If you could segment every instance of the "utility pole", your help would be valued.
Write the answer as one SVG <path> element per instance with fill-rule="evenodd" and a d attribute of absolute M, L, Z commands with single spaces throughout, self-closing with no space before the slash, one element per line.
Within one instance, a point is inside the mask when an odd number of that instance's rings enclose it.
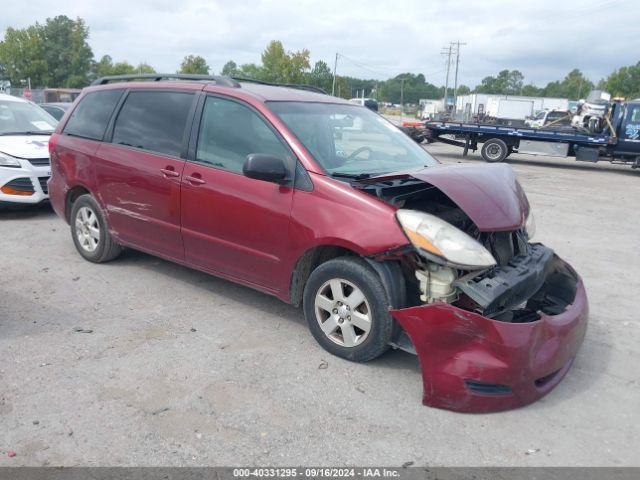
<path fill-rule="evenodd" d="M 455 42 L 456 48 L 456 66 L 455 70 L 454 93 L 454 113 L 457 109 L 457 97 L 458 77 L 459 60 L 460 52 L 460 48 L 461 44 L 462 46 L 466 45 L 466 43 L 462 43 L 459 41 Z"/>
<path fill-rule="evenodd" d="M 450 43 L 448 49 L 443 50 L 442 54 L 447 55 L 446 77 L 444 94 L 443 103 L 443 107 L 446 114 L 447 109 L 447 105 L 448 87 L 450 68 L 453 43 Z"/>
<path fill-rule="evenodd" d="M 401 114 L 401 122 L 403 118 L 404 104 L 404 83 L 405 79 L 403 78 L 401 78 L 401 88 L 400 92 L 401 96 L 400 102 Z"/>
<path fill-rule="evenodd" d="M 335 56 L 333 73 L 332 90 L 332 96 L 336 95 L 335 94 L 336 79 L 336 75 L 338 56 L 338 52 L 336 52 Z"/>

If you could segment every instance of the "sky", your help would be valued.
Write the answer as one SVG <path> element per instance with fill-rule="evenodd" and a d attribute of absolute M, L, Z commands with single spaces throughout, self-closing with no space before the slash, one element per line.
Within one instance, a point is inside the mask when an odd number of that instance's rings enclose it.
<path fill-rule="evenodd" d="M 229 59 L 238 63 L 260 63 L 260 55 L 270 40 L 281 40 L 288 51 L 310 49 L 312 62 L 324 59 L 332 68 L 336 52 L 340 54 L 337 66 L 337 74 L 366 78 L 385 79 L 404 72 L 423 73 L 427 80 L 437 85 L 445 84 L 445 58 L 440 52 L 452 42 L 460 41 L 467 45 L 460 46 L 459 83 L 473 87 L 485 77 L 504 69 L 518 69 L 525 75 L 525 82 L 542 86 L 550 81 L 561 79 L 573 68 L 579 68 L 592 80 L 597 81 L 619 67 L 640 62 L 640 0 L 531 0 L 527 1 L 487 0 L 394 0 L 251 1 L 189 0 L 29 0 L 28 4 L 17 1 L 6 2 L 0 10 L 0 37 L 7 27 L 21 28 L 60 14 L 84 18 L 90 30 L 89 42 L 97 59 L 108 53 L 114 61 L 147 62 L 159 72 L 176 72 L 184 55 L 196 54 L 204 57 L 215 74 Z"/>

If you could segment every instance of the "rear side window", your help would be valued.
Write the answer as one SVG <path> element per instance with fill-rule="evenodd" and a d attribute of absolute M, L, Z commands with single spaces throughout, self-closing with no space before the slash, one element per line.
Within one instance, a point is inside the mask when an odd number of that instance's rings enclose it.
<path fill-rule="evenodd" d="M 102 140 L 109 120 L 123 92 L 121 89 L 114 89 L 95 92 L 87 94 L 80 102 L 73 112 L 63 131 L 63 133 L 95 140 Z"/>
<path fill-rule="evenodd" d="M 179 157 L 183 150 L 183 141 L 185 133 L 185 129 L 194 97 L 193 93 L 158 91 L 131 91 L 127 97 L 115 123 L 112 142 L 162 154 Z"/>

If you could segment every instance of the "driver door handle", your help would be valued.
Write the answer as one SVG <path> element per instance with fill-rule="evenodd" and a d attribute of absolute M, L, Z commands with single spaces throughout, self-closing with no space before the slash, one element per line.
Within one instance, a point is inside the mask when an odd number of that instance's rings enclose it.
<path fill-rule="evenodd" d="M 180 175 L 180 173 L 176 171 L 173 167 L 167 167 L 169 168 L 164 168 L 160 170 L 166 178 L 167 177 L 179 177 Z"/>

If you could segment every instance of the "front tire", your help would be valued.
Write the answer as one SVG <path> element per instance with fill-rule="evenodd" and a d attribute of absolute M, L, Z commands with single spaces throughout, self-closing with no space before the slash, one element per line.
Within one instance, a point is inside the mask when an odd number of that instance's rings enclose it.
<path fill-rule="evenodd" d="M 493 138 L 485 141 L 481 150 L 481 155 L 486 162 L 493 163 L 501 162 L 505 160 L 509 153 L 509 148 L 503 140 L 497 138 Z"/>
<path fill-rule="evenodd" d="M 341 257 L 323 263 L 312 272 L 305 286 L 303 297 L 303 309 L 311 332 L 318 343 L 331 354 L 354 362 L 366 362 L 379 356 L 388 349 L 392 337 L 394 322 L 388 311 L 389 305 L 386 292 L 377 274 L 361 259 L 349 257 Z"/>
<path fill-rule="evenodd" d="M 88 193 L 77 198 L 73 205 L 70 218 L 70 224 L 73 242 L 76 248 L 82 257 L 89 261 L 96 263 L 102 263 L 115 259 L 121 252 L 122 248 L 114 240 L 109 232 L 107 223 L 101 208 L 95 199 Z"/>

